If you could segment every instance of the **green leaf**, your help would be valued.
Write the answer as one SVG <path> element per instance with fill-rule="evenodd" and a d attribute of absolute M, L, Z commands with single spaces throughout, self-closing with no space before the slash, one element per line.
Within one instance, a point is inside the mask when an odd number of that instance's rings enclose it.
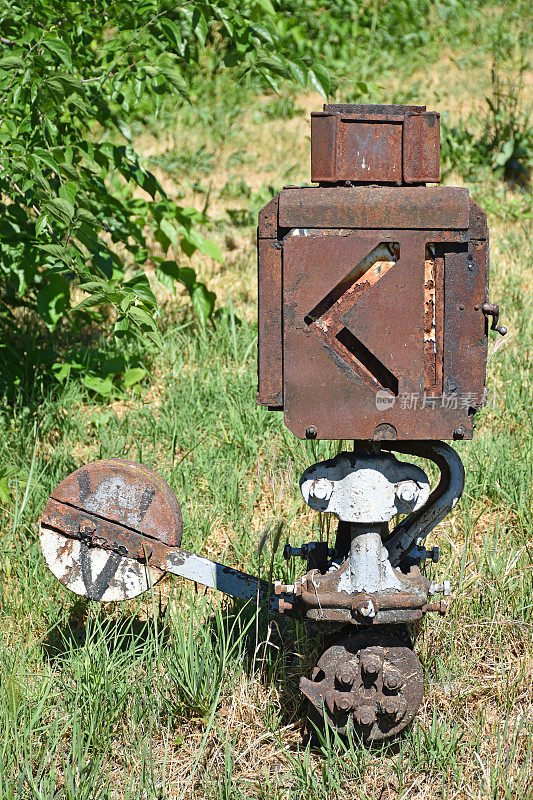
<path fill-rule="evenodd" d="M 195 7 L 193 12 L 192 21 L 192 26 L 200 43 L 204 46 L 208 31 L 208 27 L 207 22 L 204 15 L 197 6 Z M 267 2 L 269 1 L 265 0 Z"/>
<path fill-rule="evenodd" d="M 32 151 L 33 156 L 34 156 L 40 161 L 45 164 L 53 171 L 57 173 L 59 172 L 59 166 L 55 159 L 49 151 L 39 147 L 35 147 Z"/>
<path fill-rule="evenodd" d="M 60 198 L 65 199 L 73 205 L 79 188 L 77 184 L 71 181 L 69 181 L 60 186 L 58 194 Z"/>
<path fill-rule="evenodd" d="M 81 376 L 81 381 L 84 386 L 90 390 L 103 397 L 109 397 L 116 392 L 116 388 L 113 382 L 110 378 L 103 379 L 94 375 L 89 374 Z"/>
<path fill-rule="evenodd" d="M 0 70 L 7 70 L 24 69 L 26 65 L 25 61 L 21 58 L 16 56 L 6 56 L 0 60 Z"/>
<path fill-rule="evenodd" d="M 124 290 L 133 292 L 138 297 L 150 305 L 155 307 L 157 303 L 156 299 L 150 287 L 149 281 L 145 274 L 141 274 L 134 277 L 128 281 L 121 283 Z"/>
<path fill-rule="evenodd" d="M 273 16 L 276 14 L 275 10 L 270 0 L 254 0 L 254 5 L 260 8 L 260 9 Z"/>
<path fill-rule="evenodd" d="M 319 65 L 315 65 L 313 69 L 309 69 L 308 78 L 309 85 L 313 88 L 326 100 L 328 99 L 330 88 L 330 81 L 329 76 L 325 70 Z"/>
<path fill-rule="evenodd" d="M 68 225 L 74 217 L 74 206 L 69 200 L 62 198 L 53 198 L 45 203 L 45 207 L 53 217 L 63 223 Z"/>
<path fill-rule="evenodd" d="M 127 370 L 124 374 L 123 382 L 125 387 L 130 387 L 134 385 L 143 379 L 147 374 L 145 370 L 141 368 L 132 368 Z"/>
<path fill-rule="evenodd" d="M 73 310 L 74 312 L 78 312 L 87 310 L 87 309 L 102 305 L 108 302 L 108 298 L 106 293 L 94 293 L 80 302 L 80 303 L 75 306 Z"/>
<path fill-rule="evenodd" d="M 38 249 L 43 251 L 52 256 L 61 260 L 65 263 L 69 264 L 71 263 L 73 254 L 71 249 L 62 245 L 48 244 L 43 245 L 38 245 Z"/>
<path fill-rule="evenodd" d="M 48 217 L 46 213 L 41 213 L 35 224 L 36 235 L 39 236 L 46 227 L 48 222 Z"/>
<path fill-rule="evenodd" d="M 57 38 L 49 38 L 45 37 L 42 43 L 47 49 L 59 57 L 62 62 L 68 67 L 72 67 L 71 49 L 64 40 Z"/>
<path fill-rule="evenodd" d="M 196 249 L 198 249 L 221 263 L 223 263 L 222 255 L 219 246 L 215 243 L 209 240 L 204 239 L 196 230 L 191 230 L 183 233 L 181 244 L 182 250 L 190 257 Z"/>
<path fill-rule="evenodd" d="M 114 333 L 117 339 L 123 339 L 129 331 L 130 327 L 130 320 L 125 317 L 121 317 L 115 322 L 114 329 Z"/>
<path fill-rule="evenodd" d="M 70 286 L 67 280 L 62 276 L 58 274 L 49 274 L 46 279 L 46 282 L 37 293 L 37 307 L 41 317 L 49 329 L 53 330 L 65 311 L 69 307 L 70 301 Z"/>
<path fill-rule="evenodd" d="M 213 292 L 209 292 L 204 284 L 199 283 L 194 287 L 191 297 L 193 306 L 200 320 L 204 323 L 210 318 L 213 312 L 216 300 L 216 296 Z"/>

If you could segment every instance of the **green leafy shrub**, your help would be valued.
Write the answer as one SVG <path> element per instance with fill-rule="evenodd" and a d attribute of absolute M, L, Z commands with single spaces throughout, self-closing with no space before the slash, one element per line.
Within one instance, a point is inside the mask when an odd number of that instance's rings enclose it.
<path fill-rule="evenodd" d="M 0 7 L 0 94 L 3 110 L 0 131 L 0 319 L 5 335 L 20 333 L 23 316 L 38 317 L 51 334 L 61 321 L 79 327 L 96 323 L 112 327 L 118 340 L 136 337 L 156 345 L 160 343 L 155 295 L 144 271 L 148 263 L 155 267 L 156 276 L 168 285 L 183 284 L 200 321 L 204 323 L 212 316 L 216 299 L 189 266 L 181 266 L 181 260 L 199 250 L 220 261 L 220 248 L 201 234 L 211 223 L 205 214 L 172 201 L 132 147 L 131 125 L 144 103 L 157 108 L 163 97 L 173 96 L 177 105 L 188 101 L 191 80 L 201 71 L 202 54 L 210 49 L 217 51 L 220 69 L 237 68 L 235 79 L 255 75 L 255 80 L 275 87 L 285 77 L 319 89 L 325 96 L 330 88 L 325 69 L 315 68 L 285 54 L 274 26 L 275 12 L 269 0 L 173 3 L 168 0 L 145 0 L 134 5 L 123 0 L 92 0 L 87 3 L 55 3 L 50 0 L 15 0 Z M 162 256 L 153 250 L 154 239 Z"/>
<path fill-rule="evenodd" d="M 522 2 L 513 7 L 506 8 L 501 12 L 488 32 L 490 47 L 491 75 L 491 94 L 486 99 L 485 112 L 481 120 L 480 132 L 477 136 L 472 130 L 471 120 L 464 120 L 456 126 L 449 126 L 444 116 L 441 135 L 441 156 L 445 170 L 457 169 L 466 177 L 476 178 L 481 168 L 488 167 L 496 177 L 517 182 L 526 183 L 529 179 L 533 162 L 533 129 L 530 123 L 530 108 L 526 106 L 525 85 L 529 68 L 529 57 L 531 41 L 531 28 L 528 22 L 528 7 Z"/>

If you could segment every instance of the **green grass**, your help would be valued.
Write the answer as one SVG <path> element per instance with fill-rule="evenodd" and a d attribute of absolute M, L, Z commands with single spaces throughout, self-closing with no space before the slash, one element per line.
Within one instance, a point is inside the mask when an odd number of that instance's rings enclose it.
<path fill-rule="evenodd" d="M 185 518 L 184 547 L 264 576 L 273 562 L 273 578 L 292 578 L 296 565 L 287 566 L 279 552 L 288 536 L 294 545 L 317 534 L 321 523 L 301 501 L 297 480 L 310 462 L 335 452 L 337 443 L 298 442 L 285 428 L 280 415 L 256 407 L 255 245 L 248 210 L 269 186 L 308 181 L 308 121 L 293 110 L 319 108 L 317 97 L 244 99 L 249 105 L 234 112 L 235 88 L 217 94 L 218 128 L 210 130 L 213 111 L 205 97 L 198 121 L 183 111 L 173 123 L 170 139 L 146 129 L 140 139 L 169 188 L 202 208 L 206 195 L 197 189 L 205 184 L 225 261 L 222 267 L 197 254 L 195 268 L 230 311 L 212 328 L 197 328 L 180 296 L 162 295 L 164 347 L 159 353 L 141 356 L 150 377 L 115 401 L 101 400 L 73 379 L 63 386 L 27 373 L 0 413 L 0 487 L 2 491 L 0 564 L 0 799 L 212 798 L 258 800 L 324 800 L 406 798 L 531 798 L 533 773 L 533 593 L 532 286 L 531 195 L 527 187 L 505 185 L 487 168 L 467 187 L 490 214 L 492 272 L 491 300 L 500 304 L 509 333 L 503 341 L 491 334 L 487 407 L 478 417 L 474 442 L 456 445 L 466 465 L 467 485 L 460 504 L 433 535 L 443 555 L 433 575 L 452 578 L 453 600 L 448 616 L 425 621 L 415 646 L 426 670 L 426 698 L 411 730 L 397 743 L 372 750 L 325 732 L 313 747 L 304 743 L 300 726 L 304 707 L 297 688 L 299 675 L 309 673 L 322 644 L 316 630 L 294 620 L 255 618 L 252 610 L 168 576 L 135 602 L 102 606 L 78 599 L 62 588 L 45 567 L 37 541 L 37 519 L 50 492 L 65 475 L 85 462 L 117 455 L 140 461 L 160 472 L 176 490 Z M 418 84 L 405 59 L 382 77 L 381 102 L 410 98 L 440 108 L 449 102 L 457 123 L 461 104 L 474 105 L 487 81 L 487 51 L 480 45 L 471 56 L 469 86 L 453 58 L 431 59 L 434 83 Z M 277 522 L 285 523 L 279 548 L 272 554 Z M 101 350 L 110 357 L 117 354 L 104 339 Z M 261 554 L 258 547 L 265 530 L 270 532 Z M 446 182 L 465 182 L 453 173 Z M 407 89 L 398 83 L 410 73 Z"/>

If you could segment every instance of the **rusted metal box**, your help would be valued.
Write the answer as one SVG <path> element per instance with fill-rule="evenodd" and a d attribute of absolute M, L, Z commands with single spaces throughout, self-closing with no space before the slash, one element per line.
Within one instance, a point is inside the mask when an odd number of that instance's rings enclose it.
<path fill-rule="evenodd" d="M 287 427 L 300 438 L 382 440 L 471 439 L 474 413 L 484 403 L 488 324 L 482 308 L 488 293 L 488 236 L 485 214 L 464 189 L 423 185 L 438 179 L 438 115 L 426 112 L 425 107 L 325 105 L 323 113 L 312 116 L 312 178 L 320 184 L 315 187 L 286 188 L 260 211 L 258 230 L 259 298 L 259 403 L 283 411 Z"/>

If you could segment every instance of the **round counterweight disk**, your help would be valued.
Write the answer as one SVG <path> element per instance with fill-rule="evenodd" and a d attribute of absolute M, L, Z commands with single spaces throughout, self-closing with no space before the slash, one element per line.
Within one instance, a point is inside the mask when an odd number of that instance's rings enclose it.
<path fill-rule="evenodd" d="M 65 478 L 52 493 L 43 513 L 40 528 L 40 543 L 47 565 L 62 584 L 73 592 L 93 600 L 106 601 L 118 601 L 130 599 L 142 593 L 159 580 L 164 573 L 137 560 L 90 544 L 72 535 L 75 530 L 84 531 L 92 521 L 95 527 L 101 524 L 112 523 L 118 531 L 122 527 L 126 536 L 133 531 L 149 541 L 155 539 L 171 546 L 180 546 L 183 526 L 180 506 L 172 489 L 158 474 L 143 465 L 120 459 L 93 462 L 75 471 Z M 68 520 L 69 536 L 62 529 L 62 520 Z"/>
<path fill-rule="evenodd" d="M 301 678 L 300 688 L 312 705 L 311 718 L 324 720 L 342 735 L 355 735 L 370 743 L 394 737 L 412 721 L 422 701 L 423 695 L 423 672 L 421 664 L 414 651 L 392 633 L 374 629 L 353 631 L 341 637 L 323 653 L 317 663 L 311 679 Z"/>

